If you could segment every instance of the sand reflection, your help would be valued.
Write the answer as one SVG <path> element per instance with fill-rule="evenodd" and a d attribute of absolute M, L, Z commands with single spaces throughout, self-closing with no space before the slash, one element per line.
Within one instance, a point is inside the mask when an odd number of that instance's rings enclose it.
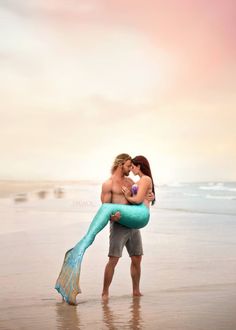
<path fill-rule="evenodd" d="M 66 302 L 62 301 L 63 302 L 56 303 L 56 311 L 57 319 L 56 317 L 57 325 L 57 329 L 60 330 L 65 330 L 65 329 L 69 330 L 73 330 L 80 329 L 80 323 L 79 314 L 79 309 L 75 306 L 68 305 Z"/>
<path fill-rule="evenodd" d="M 123 327 L 124 326 L 128 326 L 128 328 L 133 329 L 138 329 L 142 328 L 143 322 L 141 314 L 141 307 L 140 300 L 141 302 L 141 297 L 133 297 L 131 301 L 130 305 L 128 309 L 125 308 L 124 304 L 121 304 L 120 307 L 117 305 L 112 306 L 112 305 L 109 301 L 105 301 L 102 303 L 103 313 L 103 321 L 107 329 L 111 330 L 115 330 L 119 326 Z M 128 313 L 127 317 L 124 317 L 124 313 Z"/>
<path fill-rule="evenodd" d="M 130 318 L 128 323 L 130 327 L 130 329 L 139 329 L 142 327 L 143 321 L 141 315 L 141 306 L 140 301 L 141 303 L 141 297 L 133 297 L 132 301 L 130 305 Z"/>

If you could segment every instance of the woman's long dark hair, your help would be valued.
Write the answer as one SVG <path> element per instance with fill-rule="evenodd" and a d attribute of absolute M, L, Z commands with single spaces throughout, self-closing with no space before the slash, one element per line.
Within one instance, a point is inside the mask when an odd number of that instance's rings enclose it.
<path fill-rule="evenodd" d="M 136 157 L 132 159 L 132 163 L 136 166 L 140 165 L 140 169 L 143 174 L 149 176 L 151 178 L 152 182 L 152 191 L 154 195 L 154 200 L 152 201 L 152 205 L 154 205 L 155 201 L 155 189 L 152 175 L 149 163 L 147 159 L 143 156 L 139 155 L 141 156 L 136 156 Z"/>

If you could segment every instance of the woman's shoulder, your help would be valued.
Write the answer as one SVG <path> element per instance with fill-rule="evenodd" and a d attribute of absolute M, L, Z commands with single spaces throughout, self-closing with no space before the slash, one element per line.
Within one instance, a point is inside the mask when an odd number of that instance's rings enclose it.
<path fill-rule="evenodd" d="M 144 181 L 151 182 L 152 181 L 150 177 L 146 175 L 144 175 L 139 179 Z"/>
<path fill-rule="evenodd" d="M 145 175 L 143 175 L 140 179 L 139 181 L 140 183 L 151 184 L 152 182 L 151 178 L 149 176 Z"/>

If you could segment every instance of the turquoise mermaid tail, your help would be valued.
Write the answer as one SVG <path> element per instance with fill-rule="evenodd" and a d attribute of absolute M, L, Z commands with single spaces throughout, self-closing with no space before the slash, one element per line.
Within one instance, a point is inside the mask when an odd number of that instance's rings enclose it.
<path fill-rule="evenodd" d="M 96 236 L 108 223 L 112 214 L 118 211 L 122 214 L 119 223 L 130 228 L 141 228 L 148 224 L 150 214 L 148 208 L 144 204 L 136 205 L 113 204 L 109 203 L 103 203 L 93 219 L 85 236 L 71 249 L 66 252 L 61 271 L 56 282 L 55 288 L 69 304 L 75 304 L 77 294 L 81 292 L 79 285 L 80 272 L 82 260 L 86 249 L 92 244 Z"/>

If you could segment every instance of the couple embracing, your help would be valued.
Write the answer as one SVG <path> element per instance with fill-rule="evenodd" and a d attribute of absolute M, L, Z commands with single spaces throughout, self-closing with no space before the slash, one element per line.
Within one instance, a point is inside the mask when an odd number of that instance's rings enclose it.
<path fill-rule="evenodd" d="M 110 219 L 110 229 L 109 260 L 105 268 L 102 298 L 107 301 L 109 294 L 109 289 L 115 269 L 125 245 L 131 259 L 131 275 L 133 287 L 133 296 L 141 296 L 139 287 L 141 268 L 140 268 L 143 252 L 141 236 L 139 229 L 143 227 L 148 223 L 150 215 L 149 206 L 155 202 L 155 193 L 152 175 L 148 160 L 143 156 L 137 156 L 133 159 L 127 154 L 120 154 L 115 159 L 111 171 L 111 177 L 103 183 L 102 188 L 101 197 L 102 205 L 94 217 L 86 234 L 75 246 L 66 253 L 61 271 L 57 280 L 55 288 L 69 304 L 76 304 L 76 295 L 80 293 L 79 280 L 81 263 L 85 251 L 92 243 L 97 235 L 107 224 Z M 139 181 L 135 184 L 128 176 L 130 171 L 139 176 Z"/>

